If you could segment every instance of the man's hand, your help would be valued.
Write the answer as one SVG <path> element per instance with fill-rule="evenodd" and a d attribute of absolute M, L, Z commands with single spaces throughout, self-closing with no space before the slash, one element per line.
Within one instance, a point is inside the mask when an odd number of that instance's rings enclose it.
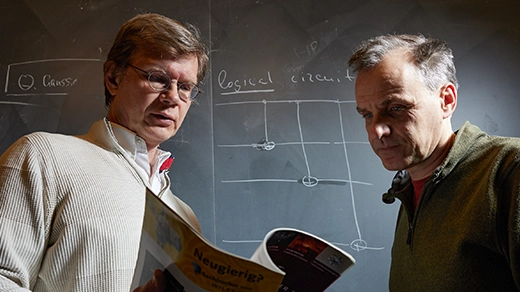
<path fill-rule="evenodd" d="M 165 291 L 164 275 L 162 271 L 158 269 L 154 271 L 154 273 L 153 277 L 144 285 L 136 288 L 133 292 L 161 292 Z"/>

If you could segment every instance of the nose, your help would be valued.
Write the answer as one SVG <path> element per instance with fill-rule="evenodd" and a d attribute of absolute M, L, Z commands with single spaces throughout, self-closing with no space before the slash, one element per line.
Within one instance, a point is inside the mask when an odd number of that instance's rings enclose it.
<path fill-rule="evenodd" d="M 164 103 L 171 104 L 178 103 L 184 100 L 180 97 L 177 85 L 177 83 L 173 81 L 172 82 L 169 87 L 165 90 L 161 92 L 160 97 L 160 101 Z"/>
<path fill-rule="evenodd" d="M 389 123 L 383 119 L 378 117 L 373 117 L 371 123 L 367 126 L 367 130 L 369 134 L 369 138 L 374 138 L 378 140 L 380 140 L 384 137 L 388 137 L 391 133 L 391 129 Z"/>

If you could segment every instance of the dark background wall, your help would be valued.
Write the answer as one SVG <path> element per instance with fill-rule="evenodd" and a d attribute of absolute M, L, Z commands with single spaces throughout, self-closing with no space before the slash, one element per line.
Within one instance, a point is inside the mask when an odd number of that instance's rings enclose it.
<path fill-rule="evenodd" d="M 4 1 L 0 5 L 0 78 L 4 87 L 0 94 L 0 154 L 21 135 L 36 131 L 44 131 L 77 134 L 86 132 L 93 121 L 105 116 L 101 66 L 121 24 L 138 13 L 155 12 L 198 25 L 211 52 L 211 69 L 203 85 L 204 93 L 192 108 L 179 133 L 161 146 L 175 154 L 176 159 L 171 172 L 172 190 L 195 210 L 201 222 L 204 235 L 221 248 L 246 257 L 251 255 L 266 232 L 280 226 L 300 228 L 318 235 L 353 254 L 358 263 L 327 291 L 386 291 L 394 225 L 398 204 L 383 205 L 381 195 L 389 186 L 393 174 L 384 170 L 368 144 L 362 120 L 355 111 L 353 86 L 355 78 L 346 65 L 352 49 L 363 39 L 386 33 L 419 33 L 447 40 L 454 52 L 460 85 L 458 109 L 453 119 L 455 129 L 468 119 L 490 134 L 520 136 L 519 98 L 520 60 L 520 1 L 461 1 L 273 0 L 245 0 L 212 1 L 206 0 L 153 1 L 119 0 L 33 1 Z"/>

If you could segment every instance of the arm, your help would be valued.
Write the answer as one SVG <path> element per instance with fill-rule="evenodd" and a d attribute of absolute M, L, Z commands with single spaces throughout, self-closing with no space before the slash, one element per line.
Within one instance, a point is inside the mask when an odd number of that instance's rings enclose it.
<path fill-rule="evenodd" d="M 15 291 L 27 291 L 36 281 L 39 270 L 39 267 L 46 250 L 46 241 L 48 234 L 48 206 L 50 201 L 46 195 L 47 188 L 40 167 L 38 154 L 32 147 L 27 138 L 21 138 L 6 151 L 0 158 L 0 288 L 24 288 Z"/>
<path fill-rule="evenodd" d="M 516 161 L 516 156 L 511 163 L 506 163 L 507 167 L 502 167 L 502 172 L 495 184 L 499 189 L 497 201 L 497 223 L 496 221 L 499 248 L 509 264 L 513 278 L 516 284 L 517 289 L 520 290 L 520 161 Z"/>
<path fill-rule="evenodd" d="M 509 242 L 509 255 L 511 270 L 512 274 L 518 290 L 520 290 L 520 164 L 519 167 L 515 167 L 515 178 L 513 184 L 514 188 L 511 192 L 513 195 L 510 202 L 510 212 L 508 222 L 509 230 L 508 234 Z"/>

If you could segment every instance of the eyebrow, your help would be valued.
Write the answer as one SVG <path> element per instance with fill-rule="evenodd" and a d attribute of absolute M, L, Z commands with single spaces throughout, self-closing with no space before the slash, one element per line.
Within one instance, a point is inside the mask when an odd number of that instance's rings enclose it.
<path fill-rule="evenodd" d="M 179 83 L 191 83 L 195 85 L 199 86 L 197 80 L 194 81 L 189 78 L 183 79 L 183 81 L 180 81 L 180 79 L 176 79 L 172 78 L 171 74 L 169 73 L 165 70 L 159 65 L 154 63 L 150 63 L 152 64 L 146 65 L 151 67 L 154 69 L 148 69 L 148 72 L 146 73 L 157 72 L 161 72 L 169 76 L 173 83 L 174 80 L 178 82 Z"/>
<path fill-rule="evenodd" d="M 384 108 L 386 107 L 393 102 L 400 99 L 390 96 L 390 97 L 384 100 L 376 106 L 378 107 L 376 108 Z M 368 112 L 370 111 L 363 108 L 357 106 L 356 108 L 357 112 L 361 114 L 361 113 Z"/>

